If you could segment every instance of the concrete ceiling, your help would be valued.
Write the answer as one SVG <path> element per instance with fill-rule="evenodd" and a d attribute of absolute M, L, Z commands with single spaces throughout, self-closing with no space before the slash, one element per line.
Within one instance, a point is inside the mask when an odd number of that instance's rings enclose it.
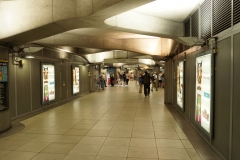
<path fill-rule="evenodd" d="M 196 6 L 197 6 L 204 0 L 51 0 L 53 1 L 45 0 L 38 1 L 34 0 L 21 0 L 17 1 L 0 1 L 0 43 L 9 43 L 13 45 L 23 45 L 29 43 L 37 43 L 42 45 L 58 47 L 62 46 L 79 48 L 79 53 L 85 52 L 85 54 L 114 50 L 121 50 L 139 53 L 152 56 L 168 56 L 174 45 L 174 39 L 184 35 L 184 27 L 183 20 L 186 19 Z"/>

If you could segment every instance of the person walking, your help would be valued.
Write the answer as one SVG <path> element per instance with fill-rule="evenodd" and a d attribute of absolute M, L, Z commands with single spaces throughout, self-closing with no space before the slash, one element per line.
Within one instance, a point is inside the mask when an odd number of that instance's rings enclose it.
<path fill-rule="evenodd" d="M 123 76 L 123 83 L 125 87 L 126 81 L 126 75 L 124 71 Z"/>
<path fill-rule="evenodd" d="M 114 75 L 111 71 L 110 74 L 110 79 L 111 85 L 113 88 L 114 84 Z"/>
<path fill-rule="evenodd" d="M 103 76 L 100 72 L 99 77 L 99 81 L 101 85 L 101 89 L 104 90 L 105 84 L 104 83 Z"/>
<path fill-rule="evenodd" d="M 127 86 L 130 78 L 130 77 L 129 73 L 126 73 L 126 84 Z"/>
<path fill-rule="evenodd" d="M 139 93 L 142 93 L 142 90 L 143 86 L 142 88 L 143 84 L 143 77 L 141 73 L 139 76 L 138 83 L 139 81 Z"/>
<path fill-rule="evenodd" d="M 147 71 L 145 71 L 145 73 L 143 77 L 144 92 L 145 97 L 149 97 L 150 95 L 150 81 L 151 77 Z"/>
<path fill-rule="evenodd" d="M 157 79 L 157 75 L 155 71 L 152 76 L 152 86 L 151 90 L 152 92 L 155 87 L 156 89 L 156 91 L 158 91 L 157 82 L 158 84 Z"/>
<path fill-rule="evenodd" d="M 162 79 L 162 88 L 166 87 L 165 86 L 165 77 L 164 72 L 161 77 Z"/>
<path fill-rule="evenodd" d="M 160 72 L 158 76 L 159 86 L 160 89 L 162 85 L 162 72 Z"/>

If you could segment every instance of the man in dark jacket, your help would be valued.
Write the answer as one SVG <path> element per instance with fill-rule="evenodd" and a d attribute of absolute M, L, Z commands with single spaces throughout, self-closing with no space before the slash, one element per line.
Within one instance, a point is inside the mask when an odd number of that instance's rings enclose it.
<path fill-rule="evenodd" d="M 150 81 L 151 77 L 147 71 L 145 71 L 145 73 L 143 77 L 144 91 L 145 97 L 149 96 L 147 97 L 149 97 L 150 91 Z"/>

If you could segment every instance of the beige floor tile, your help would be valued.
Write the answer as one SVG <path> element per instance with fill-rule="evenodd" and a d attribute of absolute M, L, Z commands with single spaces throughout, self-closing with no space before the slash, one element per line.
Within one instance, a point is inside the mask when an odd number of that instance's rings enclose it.
<path fill-rule="evenodd" d="M 59 135 L 63 134 L 69 130 L 68 128 L 66 129 L 67 128 L 62 129 L 64 128 L 52 128 L 50 129 L 43 133 L 43 134 L 47 134 L 56 135 L 61 134 Z"/>
<path fill-rule="evenodd" d="M 127 157 L 128 150 L 128 146 L 102 146 L 102 147 L 99 152 L 98 155 L 99 156 L 106 156 L 121 157 Z"/>
<path fill-rule="evenodd" d="M 133 126 L 134 122 L 135 121 L 116 121 L 115 125 L 122 125 L 129 126 Z"/>
<path fill-rule="evenodd" d="M 68 155 L 63 159 L 66 160 L 94 160 L 96 156 L 91 156 L 77 155 Z"/>
<path fill-rule="evenodd" d="M 101 120 L 97 122 L 96 125 L 103 125 L 104 124 L 113 125 L 117 122 L 115 121 L 109 121 L 105 120 Z"/>
<path fill-rule="evenodd" d="M 30 152 L 25 152 L 13 151 L 8 154 L 2 157 L 1 160 L 29 160 L 37 154 L 38 153 Z"/>
<path fill-rule="evenodd" d="M 156 143 L 158 148 L 162 148 L 160 147 L 165 148 L 184 148 L 183 144 L 182 144 L 181 140 L 164 139 L 156 139 Z"/>
<path fill-rule="evenodd" d="M 195 149 L 186 149 L 189 156 L 190 156 L 191 160 L 201 160 L 200 156 L 198 154 Z"/>
<path fill-rule="evenodd" d="M 90 124 L 91 125 L 86 125 L 78 124 L 74 126 L 73 129 L 76 129 L 89 130 L 91 129 L 95 126 Z"/>
<path fill-rule="evenodd" d="M 126 158 L 120 157 L 111 157 L 101 156 L 97 156 L 95 160 L 126 160 Z"/>
<path fill-rule="evenodd" d="M 130 146 L 133 147 L 156 147 L 156 143 L 155 139 L 151 139 L 139 138 L 131 138 Z"/>
<path fill-rule="evenodd" d="M 126 138 L 131 137 L 132 133 L 131 129 L 130 131 L 128 130 L 123 131 L 119 130 L 114 130 L 109 133 L 109 137 L 122 137 Z"/>
<path fill-rule="evenodd" d="M 153 131 L 153 127 L 151 126 L 134 126 L 133 129 L 133 131 Z"/>
<path fill-rule="evenodd" d="M 73 154 L 88 155 L 97 155 L 102 145 L 83 145 L 79 144 L 73 148 L 70 152 L 69 154 Z"/>
<path fill-rule="evenodd" d="M 153 127 L 154 126 L 158 127 L 156 126 L 163 127 L 167 127 L 165 126 L 173 127 L 172 123 L 170 122 L 154 121 L 153 123 Z"/>
<path fill-rule="evenodd" d="M 135 138 L 155 138 L 154 133 L 153 131 L 133 131 L 132 133 L 132 137 Z"/>
<path fill-rule="evenodd" d="M 175 132 L 161 131 L 163 132 L 155 132 L 155 137 L 158 139 L 180 139 L 177 133 Z"/>
<path fill-rule="evenodd" d="M 61 136 L 59 135 L 40 135 L 35 138 L 30 141 L 32 141 L 47 142 L 52 142 Z"/>
<path fill-rule="evenodd" d="M 117 130 L 124 131 L 132 131 L 133 126 L 132 128 L 132 126 L 124 125 L 113 125 L 115 126 L 111 129 L 117 131 Z"/>
<path fill-rule="evenodd" d="M 13 141 L 8 140 L 4 141 L 1 141 L 0 146 L 0 150 L 5 151 L 11 151 L 16 149 L 27 143 L 27 141 Z"/>
<path fill-rule="evenodd" d="M 96 125 L 91 129 L 96 130 L 111 130 L 113 127 L 113 125 L 105 124 L 101 124 L 103 125 Z"/>
<path fill-rule="evenodd" d="M 159 159 L 175 159 L 190 160 L 190 156 L 189 158 L 187 151 L 185 149 L 175 148 L 158 148 L 158 151 Z"/>
<path fill-rule="evenodd" d="M 160 160 L 157 158 L 152 158 L 154 159 L 150 158 L 127 158 L 127 160 Z"/>
<path fill-rule="evenodd" d="M 159 132 L 165 131 L 170 132 L 175 132 L 175 131 L 174 127 L 167 127 L 169 126 L 162 127 L 158 126 L 154 126 L 154 131 Z"/>
<path fill-rule="evenodd" d="M 153 126 L 153 125 L 152 121 L 134 121 L 134 126 Z"/>
<path fill-rule="evenodd" d="M 193 147 L 189 140 L 181 140 L 183 144 L 186 149 L 193 149 Z"/>
<path fill-rule="evenodd" d="M 51 142 L 41 142 L 31 141 L 27 143 L 17 149 L 17 151 L 22 151 L 35 152 L 39 152 L 41 151 L 48 146 Z"/>
<path fill-rule="evenodd" d="M 90 125 L 94 125 L 99 121 L 97 120 L 81 120 L 78 124 Z"/>
<path fill-rule="evenodd" d="M 130 138 L 114 138 L 108 137 L 104 143 L 104 146 L 129 146 L 130 142 Z"/>
<path fill-rule="evenodd" d="M 83 136 L 87 134 L 90 130 L 90 129 L 85 130 L 77 129 L 71 129 L 69 130 L 63 134 L 66 135 L 79 136 Z"/>
<path fill-rule="evenodd" d="M 188 139 L 186 135 L 183 133 L 177 133 L 180 139 Z"/>
<path fill-rule="evenodd" d="M 153 148 L 147 147 L 149 148 L 137 147 L 129 147 L 128 156 L 130 158 L 158 158 L 157 148 Z"/>
<path fill-rule="evenodd" d="M 38 154 L 33 158 L 30 160 L 63 160 L 66 155 L 64 154 L 60 154 L 46 153 L 40 153 Z"/>
<path fill-rule="evenodd" d="M 12 151 L 1 151 L 0 149 L 0 158 L 6 155 Z"/>
<path fill-rule="evenodd" d="M 89 131 L 86 135 L 86 136 L 101 137 L 107 137 L 110 132 L 110 130 L 95 130 L 93 129 Z"/>
<path fill-rule="evenodd" d="M 84 145 L 102 145 L 106 139 L 106 137 L 90 137 L 84 136 L 86 137 L 83 137 L 81 141 L 80 140 L 79 144 Z"/>
<path fill-rule="evenodd" d="M 61 135 L 60 137 L 55 140 L 54 141 L 54 142 L 61 143 L 76 143 L 76 144 L 80 142 L 80 140 L 84 137 L 82 136 L 75 136 L 65 135 Z"/>
<path fill-rule="evenodd" d="M 58 143 L 52 143 L 43 150 L 41 152 L 45 153 L 49 153 L 64 154 L 68 154 L 76 145 L 77 144 L 72 144 L 68 143 L 70 144 Z"/>
<path fill-rule="evenodd" d="M 17 134 L 13 136 L 12 135 L 10 139 L 9 137 L 9 140 L 16 141 L 29 141 L 38 136 L 40 135 L 38 134 L 29 134 L 23 133 L 19 133 Z"/>
<path fill-rule="evenodd" d="M 38 127 L 33 127 L 35 128 L 31 128 L 27 130 L 22 131 L 22 133 L 35 134 L 41 134 L 45 132 L 51 128 L 52 127 L 47 128 L 43 127 L 44 128 L 40 127 L 36 128 Z"/>

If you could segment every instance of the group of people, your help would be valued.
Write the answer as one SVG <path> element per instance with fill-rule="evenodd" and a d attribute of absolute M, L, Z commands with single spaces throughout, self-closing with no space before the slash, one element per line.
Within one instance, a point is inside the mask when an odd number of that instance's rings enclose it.
<path fill-rule="evenodd" d="M 127 72 L 128 73 L 124 72 L 122 75 L 119 71 L 118 74 L 118 84 L 121 85 L 125 85 L 123 86 L 128 85 L 130 77 L 129 73 Z"/>
<path fill-rule="evenodd" d="M 100 73 L 99 76 L 98 81 L 97 81 L 101 89 L 104 90 L 105 88 L 106 87 L 107 87 L 106 83 L 107 83 L 105 74 L 104 73 Z M 110 81 L 112 88 L 114 85 L 114 75 L 111 71 L 110 73 Z"/>
<path fill-rule="evenodd" d="M 152 92 L 155 87 L 156 91 L 158 91 L 158 87 L 163 88 L 164 88 L 165 77 L 164 73 L 160 72 L 158 76 L 155 71 L 151 76 L 146 70 L 144 74 L 140 74 L 139 79 L 139 93 L 142 93 L 142 89 L 144 86 L 144 95 L 147 97 L 151 96 L 150 95 L 150 84 L 152 84 L 152 86 L 151 90 Z"/>

